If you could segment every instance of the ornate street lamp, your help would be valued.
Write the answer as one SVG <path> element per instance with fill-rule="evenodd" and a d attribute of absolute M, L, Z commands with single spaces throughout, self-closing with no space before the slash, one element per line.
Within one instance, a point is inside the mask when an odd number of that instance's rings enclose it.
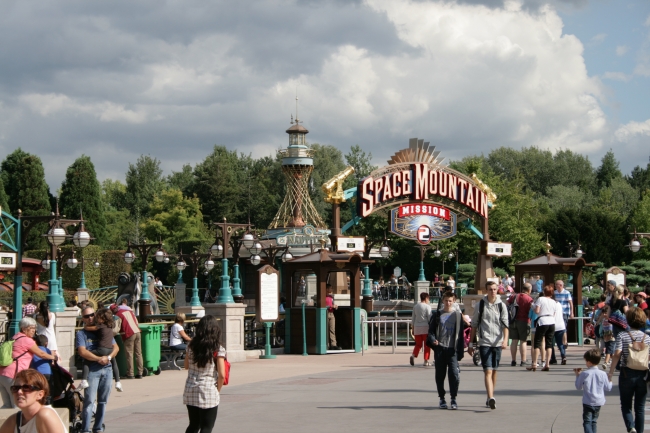
<path fill-rule="evenodd" d="M 190 303 L 190 306 L 195 307 L 200 307 L 201 303 L 198 294 L 198 276 L 197 278 L 200 262 L 202 260 L 204 260 L 203 266 L 207 272 L 208 272 L 214 268 L 214 262 L 211 257 L 211 253 L 203 254 L 199 254 L 196 250 L 191 254 L 183 254 L 182 251 L 179 255 L 179 260 L 176 266 L 180 273 L 183 271 L 187 265 L 188 262 L 192 268 L 193 276 L 193 282 L 192 295 Z"/>
<path fill-rule="evenodd" d="M 566 248 L 569 250 L 569 256 L 571 256 L 575 255 L 576 258 L 581 258 L 586 252 L 581 249 L 581 245 L 579 240 L 576 245 L 573 245 L 570 241 Z"/>
<path fill-rule="evenodd" d="M 250 247 L 254 246 L 255 242 L 255 237 L 251 232 L 252 225 L 248 224 L 238 224 L 228 223 L 224 216 L 222 223 L 214 223 L 218 231 L 214 243 L 211 248 L 211 252 L 214 257 L 221 257 L 222 263 L 222 267 L 221 286 L 217 300 L 217 303 L 234 303 L 235 299 L 239 300 L 243 299 L 240 284 L 238 259 L 241 246 L 246 244 Z M 230 289 L 230 278 L 228 274 L 228 249 L 229 245 L 232 249 L 233 267 L 233 290 Z M 245 233 L 239 238 L 235 237 L 237 232 L 245 229 Z"/>
<path fill-rule="evenodd" d="M 638 233 L 635 228 L 635 232 L 629 234 L 633 235 L 633 238 L 631 242 L 626 246 L 634 253 L 638 252 L 644 246 L 640 241 L 640 239 L 647 238 L 645 239 L 650 239 L 650 233 Z"/>
<path fill-rule="evenodd" d="M 142 289 L 140 299 L 138 300 L 140 321 L 145 322 L 147 317 L 150 313 L 151 297 L 148 290 L 147 267 L 148 257 L 155 248 L 156 252 L 154 256 L 158 262 L 164 262 L 166 254 L 162 249 L 163 245 L 162 240 L 155 244 L 147 244 L 146 239 L 144 239 L 142 244 L 133 244 L 129 240 L 127 250 L 124 255 L 124 261 L 128 264 L 132 264 L 135 259 L 135 255 L 133 251 L 137 251 L 140 254 L 142 266 Z M 158 253 L 162 251 L 162 255 Z"/>

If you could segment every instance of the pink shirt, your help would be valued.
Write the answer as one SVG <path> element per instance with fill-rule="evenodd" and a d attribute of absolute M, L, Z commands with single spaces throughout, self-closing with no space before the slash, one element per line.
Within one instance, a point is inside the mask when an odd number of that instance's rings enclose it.
<path fill-rule="evenodd" d="M 326 303 L 327 311 L 329 312 L 333 312 L 334 309 L 332 308 L 333 306 L 333 301 L 334 301 L 332 296 L 327 295 L 326 298 Z"/>
<path fill-rule="evenodd" d="M 36 344 L 33 339 L 20 332 L 13 337 L 14 341 L 12 356 L 14 358 L 21 357 L 6 367 L 0 367 L 0 375 L 8 377 L 13 379 L 17 372 L 28 369 L 31 363 L 33 356 L 29 349 Z M 18 364 L 18 369 L 16 369 L 16 361 Z"/>

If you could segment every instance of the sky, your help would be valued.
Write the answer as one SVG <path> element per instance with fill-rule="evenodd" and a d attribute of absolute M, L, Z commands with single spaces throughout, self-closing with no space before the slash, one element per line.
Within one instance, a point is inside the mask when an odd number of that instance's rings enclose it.
<path fill-rule="evenodd" d="M 381 165 L 414 136 L 433 143 L 448 160 L 488 152 L 503 145 L 515 148 L 534 146 L 549 150 L 568 149 L 588 155 L 595 167 L 606 151 L 612 148 L 625 174 L 637 165 L 646 166 L 650 156 L 650 3 L 646 0 L 277 0 L 250 2 L 149 0 L 112 2 L 7 0 L 0 3 L 0 158 L 19 147 L 41 157 L 52 193 L 59 189 L 68 166 L 82 154 L 92 157 L 100 180 L 108 178 L 123 180 L 129 164 L 145 153 L 159 159 L 166 175 L 202 161 L 216 144 L 258 157 L 271 155 L 288 144 L 287 128 L 298 103 L 298 116 L 309 130 L 308 141 L 337 146 L 345 155 L 355 143 L 373 155 L 374 165 Z"/>

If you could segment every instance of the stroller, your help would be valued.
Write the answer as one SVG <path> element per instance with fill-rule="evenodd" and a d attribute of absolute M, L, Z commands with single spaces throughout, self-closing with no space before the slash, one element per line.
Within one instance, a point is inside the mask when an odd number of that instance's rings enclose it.
<path fill-rule="evenodd" d="M 55 363 L 52 366 L 52 373 L 50 382 L 51 390 L 52 406 L 60 408 L 68 408 L 69 412 L 70 433 L 82 432 L 82 423 L 81 423 L 83 408 L 83 398 L 81 394 L 74 386 L 74 380 L 72 376 L 67 370 Z"/>

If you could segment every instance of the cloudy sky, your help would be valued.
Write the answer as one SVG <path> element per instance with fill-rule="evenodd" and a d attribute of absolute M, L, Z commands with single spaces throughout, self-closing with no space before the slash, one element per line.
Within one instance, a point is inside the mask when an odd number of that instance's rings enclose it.
<path fill-rule="evenodd" d="M 449 159 L 489 151 L 497 146 L 566 148 L 589 155 L 595 166 L 610 147 L 614 150 L 624 172 L 649 161 L 650 145 L 650 3 L 646 0 L 375 0 L 167 1 L 153 0 L 112 2 L 9 0 L 0 2 L 0 157 L 19 147 L 39 155 L 45 164 L 46 176 L 53 191 L 59 188 L 67 167 L 82 153 L 92 157 L 100 178 L 123 179 L 129 163 L 146 153 L 159 158 L 166 173 L 203 160 L 215 143 L 262 157 L 287 144 L 286 128 L 295 109 L 296 90 L 299 96 L 298 114 L 310 132 L 309 141 L 334 145 L 345 152 L 355 143 L 373 154 L 375 164 L 381 164 L 413 136 L 435 143 Z"/>

